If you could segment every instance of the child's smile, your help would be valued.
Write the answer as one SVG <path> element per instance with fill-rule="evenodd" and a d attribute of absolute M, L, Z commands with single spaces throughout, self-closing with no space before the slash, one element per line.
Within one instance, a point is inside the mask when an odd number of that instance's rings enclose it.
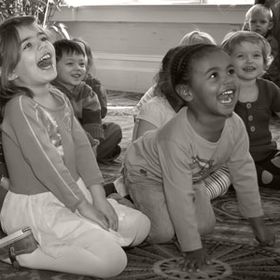
<path fill-rule="evenodd" d="M 234 102 L 235 89 L 233 90 L 234 89 L 230 89 L 228 90 L 227 90 L 218 95 L 218 100 L 222 103 L 220 104 L 225 104 L 225 105 L 229 104 L 233 104 L 231 103 Z"/>
<path fill-rule="evenodd" d="M 43 70 L 46 69 L 50 69 L 48 68 L 52 67 L 52 57 L 50 53 L 48 53 L 42 56 L 37 64 L 37 66 Z"/>
<path fill-rule="evenodd" d="M 238 77 L 239 78 L 243 80 L 253 80 L 263 74 L 264 70 L 264 60 L 262 52 L 262 49 L 260 45 L 249 42 L 243 42 L 238 45 L 236 45 L 235 49 L 232 54 L 232 58 L 236 73 Z"/>
<path fill-rule="evenodd" d="M 79 85 L 82 81 L 84 77 L 86 72 L 86 68 L 85 59 L 83 55 L 72 53 L 74 54 L 70 54 L 64 53 L 61 58 L 57 63 L 57 69 L 58 75 L 57 79 L 62 83 L 68 88 L 71 90 L 72 87 Z"/>

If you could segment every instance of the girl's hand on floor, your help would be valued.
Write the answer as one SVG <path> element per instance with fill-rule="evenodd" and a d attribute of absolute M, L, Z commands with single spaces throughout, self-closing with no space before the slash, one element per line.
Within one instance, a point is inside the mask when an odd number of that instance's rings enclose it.
<path fill-rule="evenodd" d="M 83 200 L 78 206 L 78 210 L 81 216 L 82 216 L 96 223 L 102 227 L 103 229 L 108 230 L 109 228 L 109 224 L 107 219 L 105 215 L 99 210 L 87 201 L 85 200 Z"/>
<path fill-rule="evenodd" d="M 263 230 L 256 232 L 255 233 L 256 240 L 259 242 L 261 246 L 269 246 L 271 247 L 275 245 L 276 237 L 275 238 L 275 233 L 270 230 L 266 226 Z"/>
<path fill-rule="evenodd" d="M 183 252 L 184 260 L 183 267 L 182 270 L 192 272 L 200 270 L 204 265 L 211 264 L 211 260 L 210 259 L 207 255 L 203 248 L 187 252 Z"/>
<path fill-rule="evenodd" d="M 264 223 L 263 217 L 257 217 L 253 218 L 249 218 L 249 221 L 252 227 L 256 240 L 263 246 L 274 246 L 276 241 L 275 234 L 271 229 L 267 228 L 265 224 Z"/>

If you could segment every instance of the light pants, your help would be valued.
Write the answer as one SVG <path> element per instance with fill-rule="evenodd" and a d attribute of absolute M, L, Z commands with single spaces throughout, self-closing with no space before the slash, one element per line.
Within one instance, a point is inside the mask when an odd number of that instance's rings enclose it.
<path fill-rule="evenodd" d="M 130 195 L 137 209 L 138 209 L 143 213 L 148 216 L 151 221 L 151 230 L 149 236 L 148 241 L 152 243 L 163 243 L 171 241 L 175 235 L 175 231 L 168 210 L 162 183 L 155 179 L 148 171 L 144 172 L 140 172 L 137 168 L 137 165 L 129 168 L 124 167 L 124 179 Z M 196 220 L 198 225 L 198 230 L 201 235 L 211 232 L 214 228 L 216 219 L 211 204 L 209 196 L 204 185 L 194 185 L 194 189 L 195 193 L 194 198 L 194 204 L 196 216 Z"/>
<path fill-rule="evenodd" d="M 29 268 L 50 270 L 104 278 L 116 276 L 123 271 L 127 263 L 127 256 L 121 247 L 128 246 L 134 246 L 139 244 L 144 241 L 148 234 L 150 229 L 150 222 L 148 218 L 137 210 L 119 204 L 114 200 L 108 199 L 118 215 L 119 219 L 119 225 L 118 232 L 104 230 L 98 225 L 82 217 L 77 213 L 72 212 L 53 196 L 51 192 L 29 196 L 8 192 L 3 205 L 1 213 L 1 222 L 4 231 L 9 234 L 23 227 L 30 226 L 35 238 L 39 242 L 39 247 L 33 253 L 18 256 L 17 259 L 20 265 Z M 89 194 L 80 180 L 79 185 L 87 198 Z"/>

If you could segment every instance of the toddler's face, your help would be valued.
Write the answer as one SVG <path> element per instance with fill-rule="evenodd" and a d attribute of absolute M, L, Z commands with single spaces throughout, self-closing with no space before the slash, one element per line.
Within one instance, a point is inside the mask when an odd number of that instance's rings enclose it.
<path fill-rule="evenodd" d="M 244 80 L 253 80 L 257 78 L 263 74 L 264 70 L 264 59 L 261 45 L 259 44 L 248 42 L 243 42 L 235 46 L 234 50 L 231 55 L 233 64 L 237 75 L 239 79 Z"/>
<path fill-rule="evenodd" d="M 73 88 L 81 83 L 85 76 L 86 70 L 85 57 L 81 54 L 74 53 L 70 54 L 64 53 L 61 58 L 57 63 L 57 80 L 70 90 L 74 89 Z"/>
<path fill-rule="evenodd" d="M 272 28 L 272 24 L 267 16 L 259 12 L 257 13 L 253 13 L 249 21 L 249 25 L 250 31 L 252 31 L 256 32 L 265 37 L 270 29 Z"/>

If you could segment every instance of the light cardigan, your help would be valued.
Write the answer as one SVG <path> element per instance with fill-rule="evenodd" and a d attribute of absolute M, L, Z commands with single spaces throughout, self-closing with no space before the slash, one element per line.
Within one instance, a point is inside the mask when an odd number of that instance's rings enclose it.
<path fill-rule="evenodd" d="M 3 148 L 11 182 L 11 186 L 10 191 L 18 194 L 33 195 L 45 192 L 51 192 L 67 207 L 74 211 L 84 197 L 76 183 L 77 180 L 80 176 L 88 187 L 94 184 L 103 183 L 103 178 L 98 166 L 88 139 L 83 129 L 75 117 L 68 98 L 57 89 L 51 87 L 50 91 L 60 104 L 59 108 L 52 110 L 46 108 L 37 103 L 33 99 L 23 95 L 15 97 L 6 104 L 2 128 L 2 132 Z"/>

